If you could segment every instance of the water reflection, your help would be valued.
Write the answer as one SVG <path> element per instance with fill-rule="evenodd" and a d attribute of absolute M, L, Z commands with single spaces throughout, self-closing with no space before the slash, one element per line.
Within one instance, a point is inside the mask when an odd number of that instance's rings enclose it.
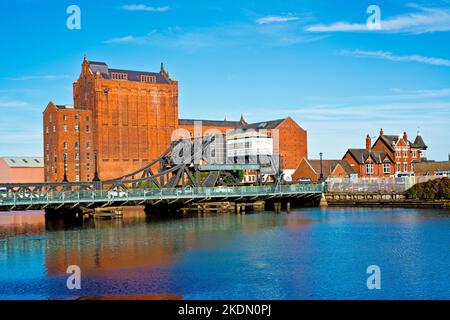
<path fill-rule="evenodd" d="M 146 215 L 141 208 L 127 208 L 122 219 L 105 220 L 93 219 L 61 219 L 45 221 L 43 212 L 0 214 L 0 298 L 110 298 L 124 296 L 147 299 L 156 298 L 291 298 L 373 298 L 364 290 L 365 268 L 370 264 L 381 264 L 387 279 L 386 290 L 375 298 L 388 298 L 400 295 L 416 297 L 433 296 L 436 285 L 441 290 L 450 289 L 441 270 L 447 270 L 450 260 L 448 251 L 442 252 L 444 243 L 450 243 L 450 215 L 440 211 L 408 209 L 314 208 L 295 209 L 291 214 L 258 213 L 243 215 L 227 214 L 163 220 Z M 80 265 L 83 277 L 83 289 L 79 292 L 68 291 L 65 285 L 67 265 Z"/>
<path fill-rule="evenodd" d="M 10 236 L 25 234 L 29 235 L 34 234 L 39 234 L 45 232 L 45 219 L 44 215 L 42 211 L 30 211 L 28 212 L 11 213 L 5 212 L 0 212 L 0 238 L 4 238 Z"/>

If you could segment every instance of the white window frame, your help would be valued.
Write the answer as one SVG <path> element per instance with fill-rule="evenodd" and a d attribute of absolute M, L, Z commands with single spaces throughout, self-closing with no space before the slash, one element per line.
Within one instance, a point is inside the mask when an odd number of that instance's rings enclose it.
<path fill-rule="evenodd" d="M 369 175 L 373 175 L 373 163 L 366 163 L 366 174 Z"/>

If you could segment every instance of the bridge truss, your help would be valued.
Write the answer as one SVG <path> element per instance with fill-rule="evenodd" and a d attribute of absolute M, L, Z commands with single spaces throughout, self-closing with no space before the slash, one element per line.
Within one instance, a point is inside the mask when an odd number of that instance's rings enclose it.
<path fill-rule="evenodd" d="M 264 170 L 272 175 L 275 182 L 279 182 L 281 177 L 278 168 L 278 160 L 274 157 L 269 157 L 267 163 L 249 163 L 243 164 L 227 163 L 223 150 L 219 151 L 217 142 L 224 136 L 216 135 L 211 135 L 206 137 L 191 139 L 181 139 L 173 142 L 161 156 L 140 169 L 120 177 L 104 181 L 79 182 L 17 183 L 0 184 L 0 201 L 2 194 L 15 194 L 21 197 L 38 197 L 44 194 L 54 192 L 112 190 L 119 192 L 138 189 L 152 189 L 159 190 L 180 187 L 213 187 L 223 185 L 236 185 L 241 182 L 236 174 L 236 171 L 250 169 L 258 172 Z"/>

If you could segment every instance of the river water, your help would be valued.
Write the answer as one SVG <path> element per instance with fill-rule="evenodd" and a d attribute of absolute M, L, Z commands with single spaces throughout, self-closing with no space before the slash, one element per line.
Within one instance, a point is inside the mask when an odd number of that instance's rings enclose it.
<path fill-rule="evenodd" d="M 296 208 L 289 214 L 268 212 L 239 215 L 231 214 L 160 220 L 145 216 L 141 210 L 133 209 L 126 211 L 123 220 L 93 220 L 81 222 L 50 221 L 46 223 L 42 212 L 0 213 L 0 299 L 67 299 L 120 296 L 152 298 L 219 299 L 450 299 L 450 210 L 365 208 Z M 69 290 L 66 285 L 67 277 L 66 270 L 69 265 L 78 265 L 81 271 L 81 289 Z M 381 289 L 369 290 L 367 286 L 367 268 L 372 265 L 379 266 Z"/>

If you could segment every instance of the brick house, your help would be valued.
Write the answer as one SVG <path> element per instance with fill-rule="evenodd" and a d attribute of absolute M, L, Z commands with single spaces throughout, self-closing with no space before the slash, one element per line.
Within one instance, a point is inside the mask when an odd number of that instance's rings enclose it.
<path fill-rule="evenodd" d="M 319 181 L 321 172 L 324 179 L 335 178 L 348 178 L 356 173 L 354 169 L 350 165 L 347 161 L 343 160 L 322 160 L 322 169 L 320 160 L 313 160 L 304 158 L 302 160 L 292 176 L 294 182 L 300 179 L 304 179 L 314 181 Z"/>
<path fill-rule="evenodd" d="M 419 133 L 413 142 L 409 141 L 406 132 L 400 135 L 385 135 L 381 128 L 380 134 L 373 144 L 370 135 L 366 136 L 366 149 L 348 149 L 343 158 L 346 161 L 350 164 L 359 177 L 368 178 L 378 178 L 397 177 L 403 175 L 412 175 L 414 164 L 419 162 L 425 158 L 425 154 L 427 147 Z"/>

